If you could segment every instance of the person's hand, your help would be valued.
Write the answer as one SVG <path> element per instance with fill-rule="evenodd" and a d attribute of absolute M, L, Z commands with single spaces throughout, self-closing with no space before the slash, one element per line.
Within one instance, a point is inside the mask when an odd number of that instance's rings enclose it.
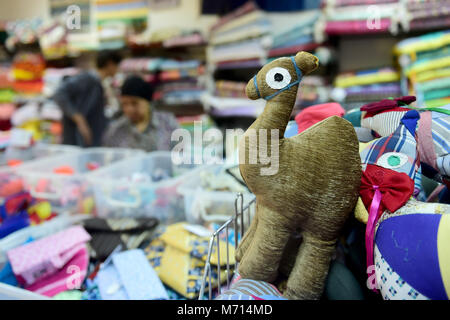
<path fill-rule="evenodd" d="M 92 133 L 90 128 L 85 118 L 81 115 L 77 114 L 73 116 L 73 120 L 76 124 L 77 128 L 81 135 L 86 146 L 88 146 L 92 145 Z"/>

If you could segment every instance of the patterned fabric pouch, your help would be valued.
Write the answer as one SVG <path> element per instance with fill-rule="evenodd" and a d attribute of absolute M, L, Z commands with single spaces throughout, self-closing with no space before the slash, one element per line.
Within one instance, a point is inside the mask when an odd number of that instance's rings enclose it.
<path fill-rule="evenodd" d="M 161 280 L 168 286 L 187 299 L 195 299 L 198 297 L 201 285 L 202 277 L 208 252 L 209 238 L 203 238 L 191 233 L 185 229 L 186 223 L 179 223 L 168 227 L 164 233 L 159 237 L 153 240 L 145 250 L 148 259 L 158 274 Z M 213 289 L 218 286 L 217 259 L 218 256 L 215 250 L 211 257 L 211 281 Z M 220 262 L 222 266 L 226 265 L 226 243 L 220 240 Z M 234 247 L 230 247 L 228 255 L 230 266 L 234 266 Z M 226 268 L 222 267 L 220 277 L 221 282 L 226 282 L 227 273 Z M 230 276 L 233 272 L 231 267 Z"/>
<path fill-rule="evenodd" d="M 106 264 L 98 273 L 95 282 L 98 286 L 100 295 L 103 300 L 168 300 L 168 295 L 157 274 L 147 260 L 144 253 L 141 249 L 135 249 L 113 254 L 111 262 Z"/>
<path fill-rule="evenodd" d="M 49 276 L 57 273 L 73 258 L 86 247 L 86 242 L 90 240 L 89 234 L 80 226 L 75 226 L 47 237 L 8 251 L 7 255 L 12 267 L 12 269 L 20 285 L 30 286 L 39 281 Z"/>

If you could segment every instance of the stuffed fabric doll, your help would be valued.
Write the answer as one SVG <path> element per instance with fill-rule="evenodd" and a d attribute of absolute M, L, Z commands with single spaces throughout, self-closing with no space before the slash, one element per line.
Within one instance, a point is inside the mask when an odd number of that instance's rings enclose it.
<path fill-rule="evenodd" d="M 418 151 L 420 156 L 421 168 L 424 175 L 439 182 L 445 182 L 449 179 L 450 173 L 450 105 L 439 108 L 420 108 L 420 118 L 418 122 L 417 138 L 418 144 Z M 384 100 L 366 105 L 361 108 L 362 113 L 361 126 L 370 129 L 379 136 L 389 136 L 396 130 L 400 123 L 400 121 L 410 109 L 409 105 L 417 99 L 413 96 L 408 96 L 389 100 Z"/>
<path fill-rule="evenodd" d="M 355 131 L 349 121 L 336 116 L 328 118 L 312 126 L 300 134 L 290 138 L 284 138 L 284 133 L 296 99 L 296 95 L 301 78 L 318 67 L 318 58 L 306 52 L 299 52 L 295 57 L 278 59 L 263 67 L 259 72 L 247 85 L 246 92 L 250 99 L 264 98 L 267 102 L 264 111 L 246 132 L 240 142 L 239 149 L 241 174 L 249 188 L 256 196 L 256 214 L 236 253 L 236 259 L 240 262 L 238 271 L 242 278 L 264 281 L 270 283 L 277 277 L 284 250 L 292 234 L 300 229 L 303 241 L 295 255 L 295 261 L 289 276 L 284 296 L 289 299 L 319 299 L 323 291 L 331 259 L 341 229 L 356 204 L 361 177 L 361 167 L 358 149 L 358 142 Z M 261 154 L 271 155 L 278 165 L 276 172 L 269 172 L 267 163 L 261 160 Z M 252 163 L 249 156 L 256 151 L 259 156 L 258 161 Z"/>
<path fill-rule="evenodd" d="M 420 167 L 420 155 L 417 140 L 421 117 L 416 110 L 409 110 L 403 116 L 398 127 L 391 135 L 373 141 L 365 146 L 361 153 L 363 172 L 360 191 L 362 202 L 358 203 L 355 212 L 357 219 L 367 224 L 366 233 L 367 271 L 369 275 L 368 285 L 375 289 L 379 289 L 384 299 L 450 299 L 450 206 L 438 203 L 424 203 L 414 199 L 414 181 Z"/>

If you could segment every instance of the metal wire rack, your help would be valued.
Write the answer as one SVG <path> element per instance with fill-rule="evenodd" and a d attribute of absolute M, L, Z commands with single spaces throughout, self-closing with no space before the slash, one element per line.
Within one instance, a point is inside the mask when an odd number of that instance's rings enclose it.
<path fill-rule="evenodd" d="M 220 260 L 220 239 L 221 235 L 225 234 L 226 248 L 226 266 L 222 266 L 226 269 L 226 288 L 229 288 L 232 275 L 229 260 L 230 256 L 229 252 L 230 248 L 229 233 L 230 235 L 230 227 L 232 227 L 234 231 L 234 243 L 235 249 L 237 249 L 240 239 L 242 239 L 246 229 L 250 224 L 256 200 L 255 197 L 244 206 L 244 197 L 242 193 L 238 193 L 235 202 L 235 215 L 218 228 L 211 237 L 209 243 L 207 259 L 204 270 L 200 289 L 199 300 L 205 299 L 205 289 L 208 288 L 208 300 L 212 299 L 213 288 L 212 277 L 212 271 L 211 258 L 212 254 L 216 249 L 217 253 L 217 266 L 213 266 L 217 268 L 217 286 L 218 294 L 220 295 L 222 291 L 221 270 L 222 268 Z M 239 262 L 235 261 L 234 270 L 237 270 Z M 244 219 L 246 215 L 248 219 Z"/>

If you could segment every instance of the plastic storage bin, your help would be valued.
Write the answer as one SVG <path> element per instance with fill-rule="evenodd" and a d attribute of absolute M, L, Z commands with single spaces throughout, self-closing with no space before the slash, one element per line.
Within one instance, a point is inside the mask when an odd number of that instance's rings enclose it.
<path fill-rule="evenodd" d="M 159 219 L 161 223 L 167 224 L 185 220 L 185 214 L 182 196 L 177 192 L 177 188 L 183 181 L 195 179 L 195 170 L 192 166 L 188 172 L 184 166 L 182 175 L 177 175 L 176 165 L 172 163 L 171 152 L 157 151 L 144 156 L 127 160 L 92 174 L 88 177 L 94 187 L 97 215 L 101 217 L 154 217 Z"/>
<path fill-rule="evenodd" d="M 243 196 L 244 206 L 252 200 L 255 196 L 243 188 L 236 192 L 230 191 L 209 190 L 203 187 L 201 181 L 206 178 L 201 176 L 206 173 L 208 177 L 216 176 L 221 173 L 224 167 L 219 164 L 196 169 L 197 179 L 186 180 L 178 187 L 178 191 L 184 198 L 184 205 L 186 212 L 186 219 L 189 223 L 198 224 L 202 224 L 206 222 L 212 222 L 223 223 L 233 216 L 235 209 L 235 201 L 238 192 L 241 192 Z M 228 178 L 233 179 L 230 175 Z"/>
<path fill-rule="evenodd" d="M 94 206 L 92 192 L 92 186 L 88 184 L 87 176 L 95 171 L 123 160 L 144 154 L 142 151 L 129 149 L 107 148 L 90 148 L 75 154 L 65 155 L 34 161 L 30 163 L 19 166 L 15 170 L 24 180 L 25 189 L 35 198 L 49 201 L 56 212 L 62 212 L 67 211 L 81 213 L 92 213 Z"/>
<path fill-rule="evenodd" d="M 8 165 L 8 162 L 13 160 L 15 161 L 26 162 L 38 159 L 67 154 L 72 154 L 76 153 L 81 152 L 81 148 L 74 146 L 55 144 L 51 144 L 39 143 L 31 147 L 26 149 L 18 148 L 7 148 L 4 152 L 0 154 L 0 166 Z"/>

